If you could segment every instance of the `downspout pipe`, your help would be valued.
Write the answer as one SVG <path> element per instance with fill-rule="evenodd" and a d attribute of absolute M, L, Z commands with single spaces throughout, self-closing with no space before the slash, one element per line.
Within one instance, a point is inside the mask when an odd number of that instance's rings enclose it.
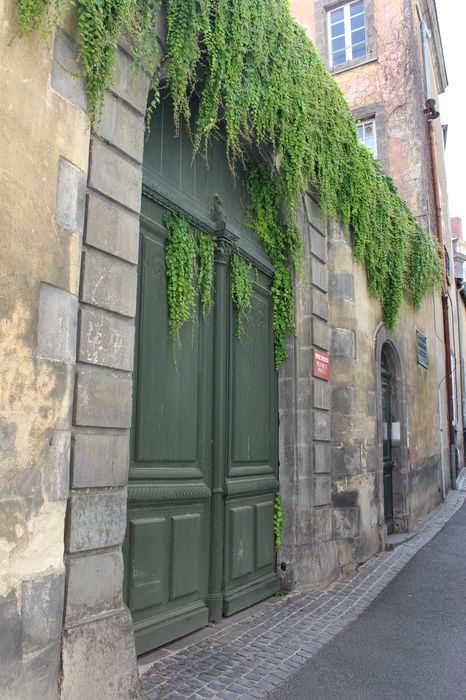
<path fill-rule="evenodd" d="M 456 489 L 456 448 L 455 433 L 453 421 L 454 412 L 453 404 L 452 368 L 451 361 L 451 344 L 449 314 L 448 289 L 446 274 L 445 255 L 443 233 L 442 210 L 440 200 L 440 194 L 437 169 L 436 142 L 434 129 L 431 118 L 428 122 L 432 167 L 432 175 L 436 215 L 436 221 L 437 235 L 439 246 L 439 255 L 441 260 L 442 272 L 442 311 L 444 332 L 445 354 L 445 373 L 447 397 L 448 419 L 449 450 L 450 458 L 450 469 L 452 489 Z"/>
<path fill-rule="evenodd" d="M 444 332 L 445 354 L 445 372 L 447 399 L 450 470 L 452 489 L 456 489 L 456 445 L 454 423 L 453 396 L 451 352 L 451 343 L 449 313 L 448 293 L 443 232 L 442 209 L 441 205 L 435 133 L 432 121 L 439 117 L 439 113 L 435 108 L 435 101 L 432 97 L 429 67 L 428 42 L 430 32 L 424 19 L 421 23 L 422 44 L 423 48 L 426 96 L 426 100 L 424 112 L 427 116 L 431 156 L 432 179 L 434 195 L 436 219 L 436 228 L 442 271 L 442 312 Z"/>

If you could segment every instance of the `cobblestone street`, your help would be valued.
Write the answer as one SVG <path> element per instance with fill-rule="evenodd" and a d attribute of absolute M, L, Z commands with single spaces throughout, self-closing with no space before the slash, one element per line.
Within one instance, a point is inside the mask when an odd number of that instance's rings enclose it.
<path fill-rule="evenodd" d="M 449 493 L 445 502 L 420 523 L 406 542 L 373 558 L 358 570 L 339 579 L 326 590 L 308 593 L 295 593 L 282 598 L 275 597 L 237 617 L 193 635 L 140 659 L 140 673 L 144 690 L 149 700 L 170 699 L 220 698 L 227 700 L 263 698 L 299 668 L 329 641 L 360 615 L 420 549 L 436 535 L 463 504 L 466 495 L 462 490 Z M 465 479 L 458 482 L 463 486 Z"/>

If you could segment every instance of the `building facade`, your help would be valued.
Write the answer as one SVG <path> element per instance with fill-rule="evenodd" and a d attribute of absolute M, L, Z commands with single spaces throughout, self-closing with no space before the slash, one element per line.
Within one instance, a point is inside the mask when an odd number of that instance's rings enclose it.
<path fill-rule="evenodd" d="M 186 133 L 174 139 L 169 99 L 164 99 L 155 114 L 150 138 L 145 141 L 145 117 L 151 76 L 135 72 L 128 44 L 118 48 L 111 90 L 106 94 L 102 118 L 94 133 L 88 129 L 86 88 L 79 76 L 76 14 L 70 9 L 47 44 L 38 32 L 18 38 L 16 1 L 9 0 L 1 7 L 0 62 L 4 69 L 1 136 L 2 317 L 0 523 L 0 682 L 12 698 L 132 698 L 140 694 L 135 655 L 245 607 L 278 590 L 322 586 L 384 548 L 388 531 L 407 531 L 437 504 L 452 484 L 445 365 L 440 294 L 427 298 L 417 314 L 405 304 L 394 334 L 384 328 L 378 302 L 369 297 L 364 269 L 355 263 L 350 240 L 338 224 L 325 222 L 312 190 L 304 195 L 298 223 L 303 239 L 303 274 L 296 284 L 296 336 L 289 338 L 289 357 L 277 375 L 272 366 L 270 260 L 244 224 L 242 180 L 233 181 L 223 154 L 212 147 L 209 170 L 202 159 L 194 160 Z M 363 138 L 370 147 L 375 122 L 378 155 L 398 183 L 394 163 L 400 170 L 400 189 L 425 227 L 435 234 L 436 204 L 431 178 L 420 52 L 406 57 L 394 108 L 384 93 L 370 94 L 358 106 Z M 217 238 L 215 304 L 206 320 L 184 334 L 177 358 L 168 339 L 164 250 L 169 212 L 181 214 L 193 229 Z M 231 280 L 230 259 L 235 251 L 255 266 L 251 310 L 240 341 L 235 335 L 235 316 L 227 290 Z M 382 80 L 384 40 L 379 35 L 376 55 L 367 61 L 353 49 L 343 56 L 356 71 L 369 71 L 365 91 Z M 318 41 L 326 41 L 327 7 L 295 4 L 294 10 Z M 437 26 L 430 15 L 431 81 L 439 93 L 446 84 Z M 284 541 L 276 556 L 273 545 L 274 495 L 279 484 L 285 517 Z M 395 5 L 364 0 L 365 19 Z M 409 5 L 393 9 L 402 32 Z M 160 52 L 164 53 L 166 31 L 162 13 L 159 30 Z M 330 378 L 316 370 L 322 358 L 330 363 Z M 419 128 L 416 136 L 406 126 L 415 115 Z M 342 6 L 344 27 L 351 14 L 351 4 Z M 339 81 L 351 76 L 339 62 Z M 413 4 L 409 27 L 417 27 Z"/>
<path fill-rule="evenodd" d="M 373 152 L 410 206 L 421 226 L 437 239 L 447 258 L 452 256 L 444 160 L 444 132 L 438 112 L 438 97 L 448 85 L 435 2 L 424 2 L 372 0 L 361 2 L 296 2 L 291 5 L 295 16 L 305 27 L 344 93 L 356 121 L 359 137 Z M 432 507 L 438 497 L 438 483 L 443 491 L 454 481 L 457 467 L 463 464 L 463 445 L 455 366 L 460 355 L 455 326 L 457 302 L 445 276 L 442 293 L 425 301 L 420 312 L 415 314 L 405 305 L 391 343 L 396 352 L 402 373 L 403 399 L 395 398 L 395 410 L 405 427 L 395 428 L 397 440 L 394 477 L 394 519 L 400 529 L 409 527 Z M 333 492 L 336 501 L 350 502 L 363 539 L 362 550 L 377 546 L 377 536 L 370 536 L 370 503 L 375 491 L 357 452 L 365 454 L 367 437 L 378 429 L 370 426 L 371 391 L 380 394 L 378 359 L 372 357 L 380 316 L 367 294 L 364 273 L 354 262 L 349 241 L 338 234 L 330 244 L 334 251 L 329 256 L 330 277 L 342 278 L 349 293 L 347 299 L 340 289 L 330 303 L 330 321 L 337 326 L 347 326 L 352 338 L 352 362 L 336 360 L 335 382 L 353 380 L 355 396 L 360 395 L 358 408 L 350 410 L 350 417 L 336 419 L 332 435 L 332 449 L 335 456 Z M 340 547 L 349 550 L 344 556 L 353 561 L 355 552 L 361 552 L 357 536 L 353 542 L 343 536 Z M 428 370 L 420 356 L 425 342 L 430 359 Z M 435 418 L 425 416 L 424 401 L 435 410 Z M 336 458 L 348 447 L 351 451 L 345 460 Z M 367 486 L 366 496 L 360 488 L 361 481 Z M 363 403 L 366 392 L 370 404 Z"/>

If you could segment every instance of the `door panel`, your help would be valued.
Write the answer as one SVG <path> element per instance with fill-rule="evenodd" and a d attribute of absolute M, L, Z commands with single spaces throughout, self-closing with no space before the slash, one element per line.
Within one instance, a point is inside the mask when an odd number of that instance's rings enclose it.
<path fill-rule="evenodd" d="M 129 503 L 128 515 L 129 519 L 125 556 L 128 563 L 127 600 L 133 616 L 137 653 L 142 653 L 208 623 L 208 610 L 205 603 L 207 592 L 209 558 L 210 502 L 174 503 L 166 505 L 143 507 L 134 500 Z"/>
<path fill-rule="evenodd" d="M 141 517 L 129 520 L 132 559 L 131 564 L 131 576 L 129 586 L 129 604 L 133 611 L 143 610 L 149 607 L 161 604 L 166 598 L 166 591 L 164 591 L 164 573 L 167 568 L 166 535 L 165 531 L 166 525 L 166 518 L 154 517 L 144 518 Z"/>
<path fill-rule="evenodd" d="M 172 545 L 171 549 L 172 559 L 171 596 L 172 600 L 196 593 L 200 588 L 200 582 L 201 576 L 199 552 L 201 551 L 202 540 L 201 535 L 201 513 L 190 513 L 171 517 L 172 537 Z"/>
<path fill-rule="evenodd" d="M 270 301 L 256 287 L 253 291 L 251 318 L 245 321 L 240 342 L 233 342 L 232 389 L 233 393 L 232 438 L 232 460 L 230 473 L 235 474 L 235 467 L 245 466 L 254 469 L 255 465 L 271 465 L 269 426 L 270 418 L 270 403 L 273 380 L 270 375 Z"/>
<path fill-rule="evenodd" d="M 226 508 L 225 512 L 224 613 L 231 614 L 277 590 L 273 533 L 274 498 L 277 485 L 277 378 L 273 363 L 272 302 L 269 289 L 270 278 L 262 273 L 257 273 L 252 292 L 252 310 L 244 320 L 241 338 L 237 339 L 232 333 L 230 339 L 230 391 L 229 452 Z M 235 312 L 232 307 L 231 329 L 235 329 Z"/>
<path fill-rule="evenodd" d="M 209 460 L 206 450 L 211 419 L 206 413 L 206 401 L 210 402 L 211 380 L 212 331 L 210 320 L 201 325 L 186 323 L 181 331 L 181 347 L 176 351 L 169 337 L 164 248 L 167 231 L 153 221 L 146 221 L 141 233 L 139 289 L 139 311 L 137 321 L 136 397 L 134 411 L 132 476 L 164 476 L 171 478 L 190 476 L 208 478 Z"/>
<path fill-rule="evenodd" d="M 141 256 L 144 261 L 141 280 L 141 327 L 139 371 L 144 380 L 138 388 L 135 458 L 138 463 L 186 465 L 197 465 L 197 410 L 199 399 L 197 370 L 199 359 L 199 341 L 197 328 L 184 327 L 182 341 L 188 341 L 190 352 L 182 354 L 175 365 L 173 345 L 168 341 L 169 330 L 166 304 L 153 302 L 166 298 L 165 263 L 163 241 L 143 231 Z M 164 397 L 159 401 L 154 401 L 153 396 Z M 154 350 L 158 359 L 154 363 Z M 168 342 L 158 342 L 164 338 Z"/>
<path fill-rule="evenodd" d="M 256 503 L 254 508 L 255 512 L 255 553 L 256 569 L 274 566 L 275 561 L 274 540 L 273 524 L 274 510 L 274 504 L 273 500 L 267 500 L 260 503 Z"/>
<path fill-rule="evenodd" d="M 383 469 L 384 497 L 384 514 L 387 527 L 387 533 L 390 534 L 394 530 L 393 509 L 393 462 L 384 462 Z"/>
<path fill-rule="evenodd" d="M 276 474 L 277 467 L 276 438 L 278 428 L 277 421 L 277 380 L 273 362 L 273 339 L 272 320 L 273 308 L 269 288 L 270 280 L 264 273 L 257 273 L 257 279 L 253 286 L 251 302 L 252 308 L 249 314 L 242 322 L 243 327 L 240 340 L 231 332 L 230 343 L 231 353 L 230 385 L 231 389 L 229 443 L 229 459 L 228 476 L 254 476 L 260 474 Z M 236 313 L 232 305 L 231 312 L 232 316 L 231 329 L 236 327 Z"/>
<path fill-rule="evenodd" d="M 232 580 L 240 578 L 251 573 L 254 569 L 254 547 L 253 538 L 254 527 L 253 518 L 253 504 L 246 505 L 232 505 L 229 512 L 230 522 L 229 532 L 230 534 L 230 574 Z"/>
<path fill-rule="evenodd" d="M 273 530 L 273 500 L 267 495 L 231 501 L 227 510 L 228 528 L 230 548 L 229 574 L 231 581 L 247 576 L 253 572 L 264 573 L 263 569 L 273 567 L 275 558 Z"/>
<path fill-rule="evenodd" d="M 133 414 L 132 449 L 128 495 L 128 530 L 125 542 L 126 568 L 126 598 L 133 614 L 137 649 L 140 653 L 195 629 L 208 621 L 207 595 L 210 541 L 210 493 L 212 439 L 212 359 L 213 347 L 212 324 L 209 320 L 201 324 L 185 324 L 181 336 L 181 347 L 175 351 L 169 336 L 164 247 L 167 233 L 163 223 L 163 207 L 145 203 L 140 235 L 139 286 Z"/>
<path fill-rule="evenodd" d="M 224 615 L 230 615 L 265 598 L 278 590 L 278 578 L 275 573 L 275 556 L 273 534 L 273 513 L 274 491 L 269 494 L 260 494 L 239 498 L 227 499 L 225 513 L 225 548 L 224 571 L 225 582 L 224 603 Z"/>

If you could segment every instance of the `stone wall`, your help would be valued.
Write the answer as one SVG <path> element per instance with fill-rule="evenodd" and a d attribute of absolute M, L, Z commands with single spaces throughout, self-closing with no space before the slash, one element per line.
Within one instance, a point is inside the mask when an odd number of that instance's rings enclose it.
<path fill-rule="evenodd" d="M 45 43 L 39 32 L 22 38 L 16 36 L 17 19 L 16 2 L 9 0 L 1 4 L 0 41 L 1 88 L 0 179 L 0 227 L 3 242 L 0 251 L 0 279 L 2 307 L 0 326 L 0 448 L 0 685 L 12 698 L 55 697 L 58 691 L 59 654 L 65 581 L 63 550 L 66 502 L 68 496 L 72 401 L 76 344 L 79 277 L 89 139 L 82 87 L 75 79 L 68 95 L 59 91 L 66 66 L 73 69 L 66 53 L 67 43 Z M 65 17 L 63 25 L 71 35 L 74 25 Z"/>
<path fill-rule="evenodd" d="M 388 342 L 397 359 L 395 371 L 397 382 L 395 416 L 400 425 L 400 438 L 395 448 L 394 496 L 395 528 L 399 530 L 410 529 L 441 500 L 443 479 L 448 487 L 448 444 L 440 428 L 445 418 L 445 397 L 443 383 L 439 384 L 439 376 L 444 370 L 442 349 L 438 347 L 438 335 L 442 333 L 440 299 L 431 295 L 425 299 L 419 313 L 404 302 L 394 333 L 388 333 L 382 323 L 379 301 L 369 298 L 365 269 L 354 261 L 351 242 L 339 226 L 331 226 L 329 240 L 329 320 L 331 327 L 331 356 L 332 360 L 331 403 L 332 419 L 331 442 L 332 502 L 334 510 L 334 537 L 338 547 L 340 567 L 349 567 L 366 560 L 384 546 L 386 531 L 384 523 L 382 466 L 380 353 L 383 343 Z M 417 364 L 416 328 L 427 336 L 429 369 Z"/>
<path fill-rule="evenodd" d="M 366 57 L 334 67 L 332 71 L 343 92 L 356 119 L 375 118 L 378 154 L 382 166 L 392 177 L 422 226 L 436 238 L 437 230 L 428 122 L 424 113 L 426 93 L 419 17 L 425 18 L 433 34 L 428 46 L 431 95 L 438 101 L 438 94 L 445 89 L 446 78 L 439 32 L 432 3 L 428 0 L 365 0 L 368 49 Z M 333 369 L 332 408 L 332 459 L 334 506 L 342 511 L 335 517 L 336 535 L 344 562 L 358 556 L 366 557 L 375 551 L 384 535 L 381 525 L 381 484 L 373 462 L 381 460 L 377 445 L 377 399 L 374 352 L 376 332 L 381 320 L 378 304 L 368 297 L 364 271 L 354 263 L 349 243 L 337 228 L 331 238 L 329 253 L 329 279 L 332 365 Z M 406 491 L 406 513 L 402 520 L 408 526 L 424 515 L 437 501 L 439 483 L 442 494 L 449 488 L 450 478 L 443 328 L 439 297 L 426 299 L 418 315 L 404 304 L 394 338 L 400 358 L 405 365 L 407 419 L 405 472 L 402 480 Z M 334 4 L 328 0 L 316 0 L 311 3 L 293 0 L 292 11 L 314 40 L 324 60 L 328 63 L 327 12 Z M 441 120 L 431 122 L 436 144 L 437 166 L 444 231 L 448 231 L 448 213 Z M 414 362 L 416 328 L 427 334 L 431 366 L 426 372 Z M 460 421 L 457 413 L 457 445 L 461 464 L 463 459 Z M 429 420 L 418 407 L 417 403 L 430 406 L 436 417 Z M 451 317 L 456 317 L 456 300 L 451 293 Z M 456 358 L 459 353 L 452 328 L 452 346 Z"/>
<path fill-rule="evenodd" d="M 329 382 L 313 376 L 313 350 L 328 352 L 330 348 L 330 331 L 328 321 L 328 283 L 326 226 L 319 208 L 311 194 L 306 194 L 298 222 L 303 238 L 304 271 L 298 280 L 296 295 L 296 337 L 289 339 L 288 349 L 289 355 L 279 374 L 279 413 L 280 417 L 279 440 L 280 485 L 285 516 L 283 543 L 278 556 L 279 570 L 282 574 L 285 587 L 289 589 L 323 585 L 337 576 L 339 569 L 333 533 L 330 461 L 331 399 Z"/>
<path fill-rule="evenodd" d="M 140 212 L 145 114 L 149 80 L 145 74 L 134 74 L 130 55 L 118 48 L 111 91 L 106 94 L 102 120 L 91 139 L 80 291 L 70 490 L 65 543 L 65 559 L 67 575 L 62 657 L 63 668 L 62 693 L 63 698 L 102 697 L 137 697 L 139 690 L 131 615 L 122 600 L 123 566 L 121 547 L 126 528 L 129 433 L 131 418 L 132 375 Z"/>
<path fill-rule="evenodd" d="M 289 342 L 289 357 L 281 371 L 279 382 L 280 412 L 280 485 L 285 515 L 285 531 L 277 562 L 287 589 L 322 586 L 345 570 L 350 570 L 383 549 L 387 535 L 384 515 L 381 422 L 381 348 L 387 341 L 396 357 L 396 418 L 400 425 L 400 440 L 395 444 L 394 503 L 395 530 L 402 531 L 410 529 L 440 502 L 443 490 L 449 486 L 448 447 L 446 437 L 440 429 L 446 415 L 443 375 L 445 358 L 438 337 L 442 334 L 440 298 L 430 295 L 417 313 L 404 302 L 395 332 L 388 333 L 382 323 L 380 303 L 369 296 L 364 267 L 355 263 L 351 241 L 339 225 L 325 223 L 312 196 L 306 195 L 299 222 L 304 242 L 304 272 L 298 281 L 296 305 L 297 335 Z M 312 377 L 312 354 L 314 349 L 330 352 L 331 382 Z M 416 328 L 427 335 L 429 369 L 417 364 Z"/>
<path fill-rule="evenodd" d="M 5 302 L 0 341 L 3 350 L 1 423 L 2 445 L 0 548 L 2 559 L 0 585 L 2 625 L 0 631 L 1 687 L 9 687 L 12 698 L 49 697 L 137 697 L 139 689 L 131 618 L 122 601 L 123 564 L 121 546 L 126 526 L 126 493 L 132 380 L 133 344 L 145 112 L 149 82 L 147 76 L 133 74 L 131 56 L 123 49 L 118 49 L 111 91 L 105 97 L 103 117 L 96 133 L 89 137 L 84 81 L 79 80 L 78 47 L 75 32 L 76 15 L 70 10 L 48 45 L 39 33 L 16 39 L 16 2 L 8 1 L 1 39 L 2 63 L 6 68 L 3 141 L 2 228 L 5 232 L 2 265 Z"/>

